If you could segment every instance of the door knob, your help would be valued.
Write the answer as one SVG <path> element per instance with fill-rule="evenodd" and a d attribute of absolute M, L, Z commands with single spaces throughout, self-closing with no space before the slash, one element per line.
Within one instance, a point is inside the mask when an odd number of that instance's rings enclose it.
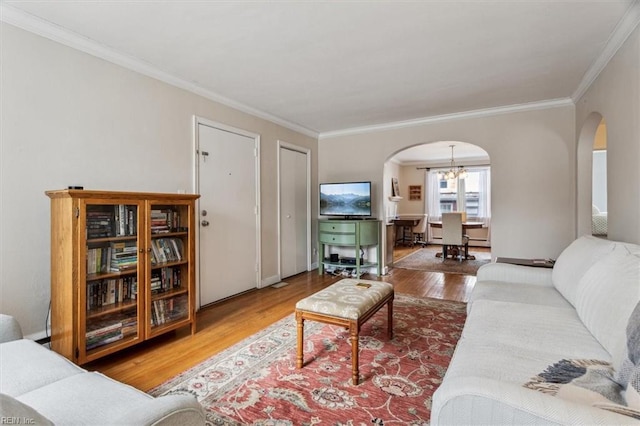
<path fill-rule="evenodd" d="M 209 224 L 209 221 L 205 220 L 203 220 L 202 219 L 201 224 L 203 227 L 209 226 L 210 222 Z"/>

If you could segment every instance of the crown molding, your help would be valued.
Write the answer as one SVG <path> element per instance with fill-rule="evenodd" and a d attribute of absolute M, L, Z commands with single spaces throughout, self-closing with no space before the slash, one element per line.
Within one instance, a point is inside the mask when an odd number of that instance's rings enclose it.
<path fill-rule="evenodd" d="M 210 100 L 276 124 L 314 138 L 318 138 L 318 132 L 288 121 L 265 112 L 228 98 L 164 71 L 148 63 L 114 50 L 91 39 L 80 35 L 47 21 L 5 4 L 0 4 L 0 21 L 18 27 L 22 29 L 123 67 L 201 96 Z"/>
<path fill-rule="evenodd" d="M 562 98 L 537 102 L 474 110 L 470 111 L 426 117 L 412 120 L 394 122 L 376 125 L 366 126 L 335 131 L 323 132 L 319 134 L 319 140 L 345 136 L 400 129 L 447 121 L 485 117 L 504 114 L 553 108 L 570 106 L 574 106 L 573 101 L 569 98 Z"/>
<path fill-rule="evenodd" d="M 610 36 L 602 52 L 599 56 L 592 64 L 586 72 L 577 88 L 571 97 L 575 104 L 585 94 L 612 58 L 636 28 L 640 22 L 640 0 L 635 0 L 629 7 L 624 15 Z"/>

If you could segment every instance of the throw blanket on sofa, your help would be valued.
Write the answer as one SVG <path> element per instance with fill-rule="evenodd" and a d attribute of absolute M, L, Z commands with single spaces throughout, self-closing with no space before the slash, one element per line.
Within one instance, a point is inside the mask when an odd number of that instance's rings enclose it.
<path fill-rule="evenodd" d="M 627 356 L 623 361 L 620 369 L 615 378 L 618 383 L 626 389 L 625 396 L 627 405 L 634 408 L 636 410 L 640 411 L 640 303 L 638 303 L 631 315 L 626 329 L 627 337 Z"/>
<path fill-rule="evenodd" d="M 563 359 L 551 365 L 524 385 L 527 388 L 539 391 L 565 399 L 587 404 L 600 408 L 640 419 L 640 304 L 638 304 L 631 315 L 627 327 L 627 357 L 623 362 L 619 371 L 615 372 L 611 363 L 598 360 L 591 360 Z"/>

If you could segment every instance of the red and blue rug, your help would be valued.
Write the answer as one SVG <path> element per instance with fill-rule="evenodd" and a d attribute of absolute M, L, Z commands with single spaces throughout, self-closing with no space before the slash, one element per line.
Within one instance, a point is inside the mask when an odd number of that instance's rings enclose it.
<path fill-rule="evenodd" d="M 311 321 L 305 321 L 305 367 L 296 369 L 296 323 L 293 314 L 155 388 L 149 392 L 155 396 L 173 393 L 194 394 L 206 410 L 208 423 L 218 425 L 421 425 L 429 423 L 432 394 L 441 382 L 461 333 L 466 316 L 466 307 L 464 303 L 414 297 L 396 294 L 394 305 L 394 339 L 387 340 L 387 313 L 384 307 L 363 326 L 360 333 L 360 385 L 352 386 L 349 334 L 344 328 Z"/>

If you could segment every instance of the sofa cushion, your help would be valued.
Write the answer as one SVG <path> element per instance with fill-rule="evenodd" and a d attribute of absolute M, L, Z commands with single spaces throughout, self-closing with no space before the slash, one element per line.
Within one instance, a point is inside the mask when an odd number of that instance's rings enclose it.
<path fill-rule="evenodd" d="M 26 424 L 40 426 L 53 426 L 52 422 L 33 408 L 23 403 L 8 395 L 0 393 L 0 418 L 2 424 Z"/>
<path fill-rule="evenodd" d="M 105 425 L 114 424 L 122 420 L 120 415 L 130 407 L 137 404 L 142 400 L 150 399 L 150 396 L 130 386 L 115 381 L 99 373 L 91 372 L 74 375 L 31 391 L 16 398 L 43 413 L 56 424 L 73 425 L 89 425 L 98 424 Z M 73 408 L 69 407 L 72 402 Z"/>
<path fill-rule="evenodd" d="M 468 305 L 468 312 L 477 300 L 491 300 L 509 302 L 525 303 L 529 304 L 550 306 L 562 308 L 573 308 L 566 299 L 553 287 L 549 287 L 536 284 L 528 284 L 510 283 L 502 281 L 478 281 L 475 285 L 470 297 Z"/>
<path fill-rule="evenodd" d="M 626 354 L 626 330 L 630 315 L 640 299 L 640 255 L 631 253 L 626 245 L 618 244 L 614 250 L 592 265 L 580 280 L 575 306 L 579 317 L 594 336 L 611 355 L 615 370 L 618 370 Z"/>
<path fill-rule="evenodd" d="M 0 376 L 0 392 L 16 397 L 30 391 L 73 375 L 84 372 L 85 371 L 58 354 L 28 339 L 21 339 L 0 344 L 0 357 L 2 364 L 2 372 Z"/>
<path fill-rule="evenodd" d="M 601 359 L 609 362 L 611 357 L 584 326 L 573 308 L 562 308 L 549 306 L 486 300 L 477 300 L 468 315 L 464 328 L 445 378 L 477 376 L 513 383 L 520 386 L 549 365 L 563 358 L 578 358 Z"/>
<path fill-rule="evenodd" d="M 575 307 L 578 290 L 579 281 L 587 270 L 598 260 L 614 249 L 616 243 L 611 241 L 586 235 L 577 239 L 568 246 L 560 255 L 556 261 L 553 269 L 552 278 L 553 284 L 562 295 Z"/>

